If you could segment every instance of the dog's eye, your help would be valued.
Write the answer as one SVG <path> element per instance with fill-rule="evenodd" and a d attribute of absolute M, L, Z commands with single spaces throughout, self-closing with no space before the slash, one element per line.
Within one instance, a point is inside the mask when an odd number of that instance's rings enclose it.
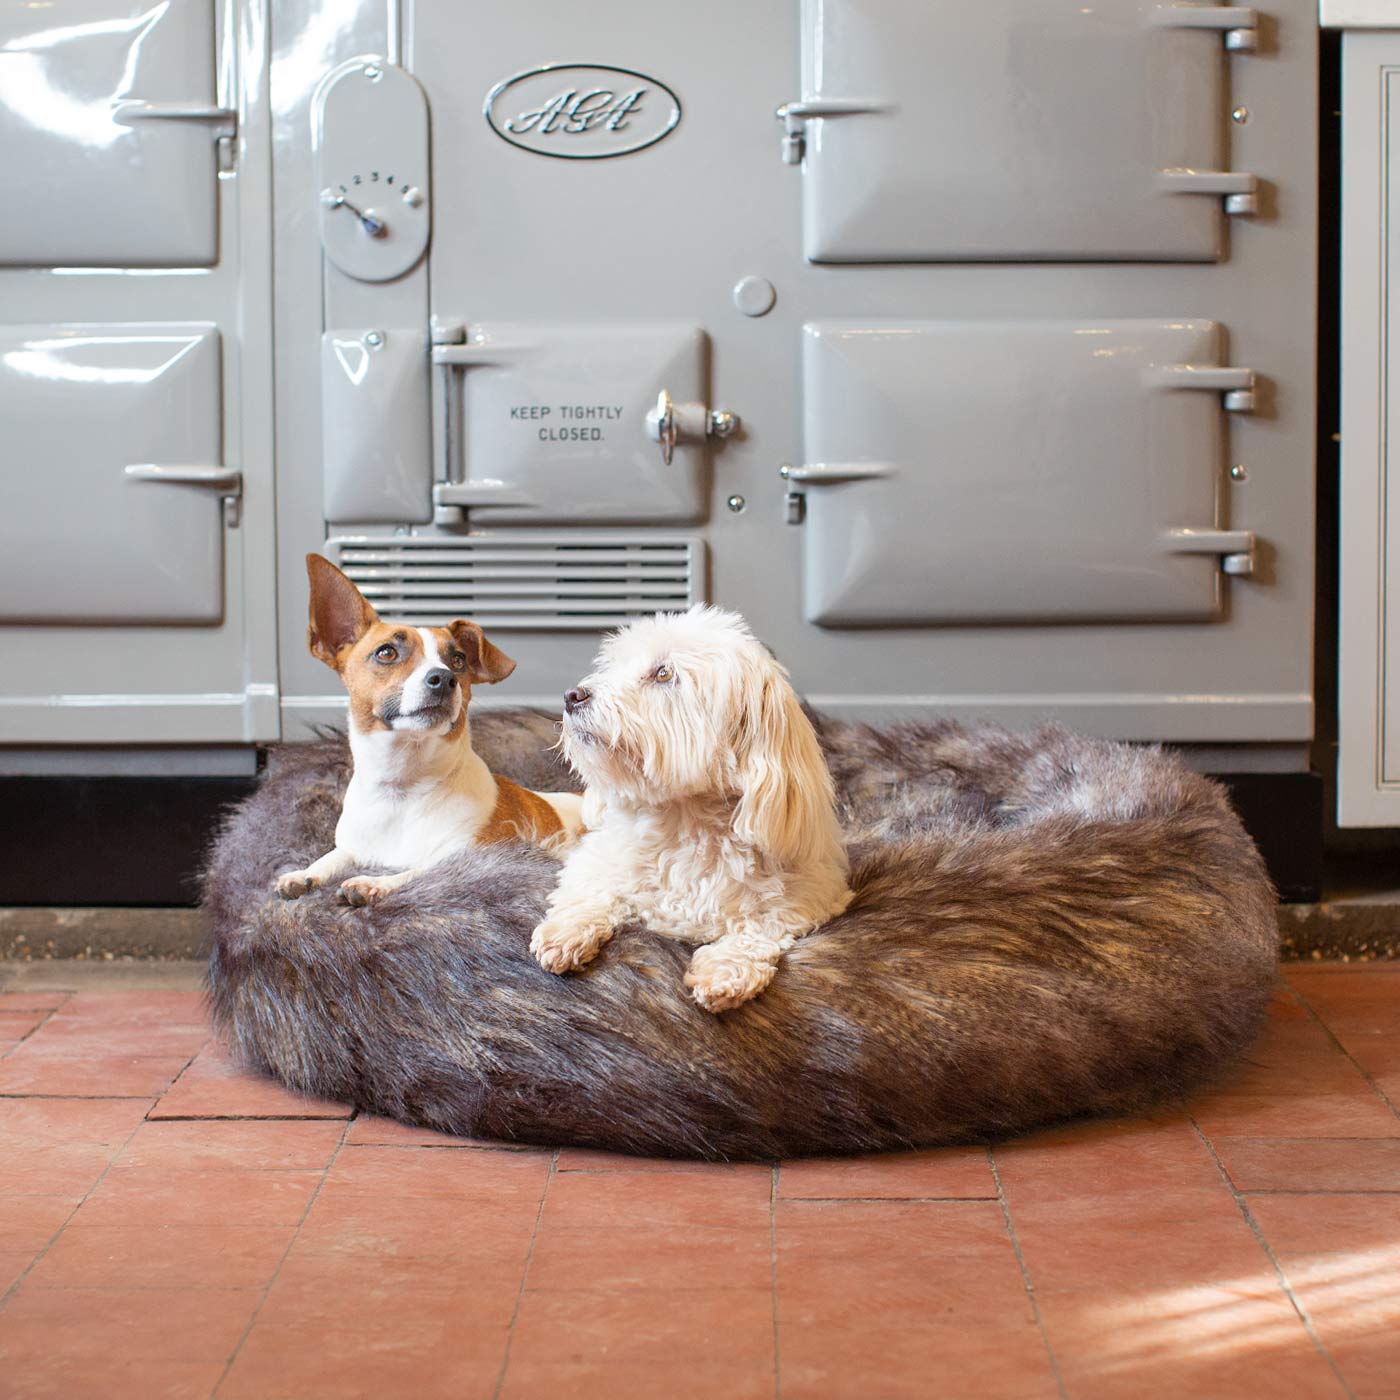
<path fill-rule="evenodd" d="M 394 645 L 386 643 L 378 648 L 374 653 L 374 658 L 383 663 L 390 663 L 398 660 L 398 651 Z"/>
<path fill-rule="evenodd" d="M 652 680 L 659 683 L 667 683 L 673 680 L 675 675 L 673 667 L 667 663 L 660 663 L 653 671 L 651 675 Z"/>
<path fill-rule="evenodd" d="M 464 653 L 456 652 L 449 657 L 449 665 L 453 671 L 461 671 L 467 662 Z"/>

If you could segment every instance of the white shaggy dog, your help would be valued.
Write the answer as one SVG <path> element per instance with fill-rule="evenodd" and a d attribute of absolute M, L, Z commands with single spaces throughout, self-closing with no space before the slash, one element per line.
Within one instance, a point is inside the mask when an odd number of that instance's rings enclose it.
<path fill-rule="evenodd" d="M 843 911 L 851 899 L 848 864 L 835 813 L 833 784 L 815 734 L 781 668 L 737 615 L 707 606 L 634 623 L 605 640 L 592 675 L 566 693 L 562 745 L 565 756 L 585 781 L 584 822 L 589 829 L 570 853 L 530 949 L 543 967 L 560 974 L 589 963 L 619 925 L 636 919 L 660 934 L 699 944 L 685 980 L 697 1002 L 712 1013 L 735 1007 L 760 993 L 773 978 L 781 955 L 800 937 Z"/>

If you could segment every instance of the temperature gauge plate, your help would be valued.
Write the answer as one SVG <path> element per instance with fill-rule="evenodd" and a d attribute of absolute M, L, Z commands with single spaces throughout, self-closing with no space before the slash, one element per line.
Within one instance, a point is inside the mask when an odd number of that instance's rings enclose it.
<path fill-rule="evenodd" d="M 428 106 L 423 89 L 406 70 L 372 57 L 354 59 L 331 72 L 319 86 L 313 106 L 313 157 L 322 243 L 327 258 L 347 275 L 363 281 L 387 281 L 405 274 L 419 262 L 427 247 L 431 225 Z"/>

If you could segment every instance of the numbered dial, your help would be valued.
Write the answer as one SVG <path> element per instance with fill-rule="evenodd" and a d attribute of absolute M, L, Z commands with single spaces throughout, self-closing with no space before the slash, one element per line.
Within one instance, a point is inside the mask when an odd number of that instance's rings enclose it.
<path fill-rule="evenodd" d="M 316 102 L 315 156 L 322 241 L 326 257 L 345 273 L 362 281 L 388 281 L 414 268 L 426 249 L 431 225 L 427 172 L 427 107 L 422 89 L 405 70 L 370 60 L 356 60 L 332 72 L 319 89 Z"/>

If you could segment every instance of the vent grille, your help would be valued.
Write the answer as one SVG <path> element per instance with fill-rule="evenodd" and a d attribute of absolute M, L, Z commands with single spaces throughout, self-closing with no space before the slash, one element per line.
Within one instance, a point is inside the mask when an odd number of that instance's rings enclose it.
<path fill-rule="evenodd" d="M 683 609 L 703 597 L 703 541 L 697 537 L 520 534 L 452 537 L 334 537 L 327 542 L 324 553 L 346 573 L 381 614 L 416 625 L 437 625 L 463 615 L 496 630 L 604 630 L 659 611 Z"/>

